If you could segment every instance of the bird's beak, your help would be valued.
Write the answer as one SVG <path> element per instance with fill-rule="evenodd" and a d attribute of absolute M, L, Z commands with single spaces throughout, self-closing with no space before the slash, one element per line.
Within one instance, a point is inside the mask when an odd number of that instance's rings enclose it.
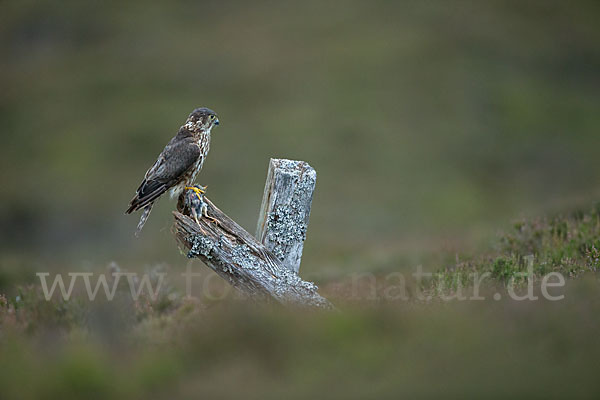
<path fill-rule="evenodd" d="M 215 119 L 214 125 L 219 125 L 219 119 Z"/>

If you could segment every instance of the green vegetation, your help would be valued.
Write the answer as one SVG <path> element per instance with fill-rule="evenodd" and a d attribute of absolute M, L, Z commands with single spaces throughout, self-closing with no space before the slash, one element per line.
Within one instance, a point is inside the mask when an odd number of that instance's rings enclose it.
<path fill-rule="evenodd" d="M 600 204 L 587 212 L 579 210 L 565 216 L 561 215 L 550 218 L 540 218 L 529 221 L 520 221 L 514 224 L 514 230 L 500 238 L 497 254 L 459 262 L 436 273 L 432 282 L 429 282 L 430 287 L 438 287 L 444 290 L 456 289 L 458 285 L 464 286 L 473 283 L 473 274 L 477 273 L 480 277 L 486 272 L 497 281 L 505 284 L 512 280 L 517 282 L 524 282 L 527 278 L 521 274 L 527 273 L 527 266 L 531 265 L 534 279 L 538 280 L 550 272 L 557 272 L 567 277 L 576 277 L 586 272 L 596 272 L 600 266 Z"/>
<path fill-rule="evenodd" d="M 366 259 L 369 268 L 380 244 L 391 257 L 408 257 L 413 265 L 446 238 L 479 237 L 518 216 L 527 217 L 597 200 L 600 162 L 597 156 L 600 100 L 597 80 L 600 34 L 597 1 L 579 1 L 576 8 L 561 0 L 537 1 L 468 1 L 449 6 L 445 0 L 400 2 L 348 0 L 342 5 L 314 0 L 299 3 L 259 1 L 202 2 L 104 3 L 69 1 L 62 8 L 47 0 L 3 3 L 0 27 L 0 128 L 0 178 L 3 184 L 0 200 L 0 263 L 50 268 L 79 267 L 84 259 L 97 266 L 114 260 L 131 268 L 159 262 L 182 264 L 169 231 L 173 202 L 164 198 L 154 210 L 141 240 L 133 238 L 137 218 L 122 215 L 144 172 L 193 108 L 203 104 L 216 110 L 222 120 L 200 179 L 214 203 L 250 231 L 254 230 L 270 156 L 307 160 L 317 170 L 318 178 L 303 270 L 314 275 L 346 272 L 349 262 Z"/>
<path fill-rule="evenodd" d="M 143 296 L 136 301 L 131 300 L 127 286 L 120 285 L 114 302 L 87 302 L 82 295 L 66 302 L 57 298 L 46 302 L 38 285 L 19 288 L 17 297 L 0 296 L 0 371 L 0 385 L 5 399 L 76 398 L 92 393 L 97 398 L 160 398 L 214 396 L 261 398 L 327 396 L 356 398 L 388 396 L 398 392 L 408 396 L 481 396 L 485 394 L 526 398 L 535 395 L 585 397 L 599 391 L 594 369 L 600 350 L 596 337 L 600 332 L 599 325 L 593 322 L 600 309 L 597 293 L 598 279 L 599 206 L 588 212 L 575 212 L 568 215 L 517 222 L 512 232 L 501 237 L 498 250 L 489 255 L 458 263 L 454 268 L 441 270 L 427 284 L 443 285 L 446 294 L 461 279 L 465 290 L 469 288 L 468 274 L 490 272 L 492 277 L 480 287 L 488 300 L 483 302 L 439 302 L 439 296 L 426 303 L 413 299 L 393 302 L 381 295 L 376 298 L 346 298 L 342 293 L 351 293 L 350 283 L 324 287 L 323 292 L 342 308 L 343 313 L 307 313 L 270 306 L 250 305 L 231 296 L 219 301 L 200 302 L 182 297 L 182 293 L 167 284 L 155 301 Z M 525 269 L 524 254 L 535 256 L 534 269 L 536 279 L 553 270 L 577 278 L 559 291 L 566 297 L 561 302 L 537 301 L 491 301 L 491 292 Z M 385 293 L 386 280 L 378 276 L 378 294 Z M 522 278 L 517 287 L 525 286 Z"/>
<path fill-rule="evenodd" d="M 599 391 L 595 366 L 600 355 L 598 324 L 593 322 L 600 311 L 596 282 L 585 279 L 571 282 L 564 302 L 516 304 L 510 302 L 490 303 L 453 303 L 446 305 L 408 305 L 364 310 L 354 309 L 341 314 L 304 314 L 272 309 L 253 308 L 239 304 L 223 304 L 204 310 L 189 306 L 172 315 L 144 320 L 132 333 L 118 328 L 110 334 L 78 328 L 61 335 L 51 323 L 26 337 L 4 327 L 0 348 L 1 384 L 4 398 L 32 399 L 47 398 L 77 398 L 86 392 L 101 398 L 160 398 L 214 396 L 265 398 L 320 396 L 359 398 L 385 396 L 399 393 L 409 396 L 481 396 L 485 394 L 525 398 L 536 395 L 566 397 L 587 397 Z"/>
<path fill-rule="evenodd" d="M 201 1 L 25 1 L 1 2 L 0 8 L 0 399 L 137 398 L 469 398 L 598 398 L 597 362 L 600 357 L 598 275 L 600 255 L 599 208 L 587 209 L 600 198 L 599 129 L 600 4 L 597 0 L 447 1 Z M 345 312 L 337 314 L 312 314 L 269 306 L 252 306 L 238 300 L 198 262 L 194 263 L 196 300 L 184 299 L 185 287 L 179 275 L 187 266 L 170 233 L 172 201 L 164 199 L 156 206 L 140 239 L 133 236 L 138 217 L 122 215 L 145 170 L 195 106 L 215 108 L 221 118 L 199 184 L 208 185 L 210 199 L 251 233 L 254 228 L 270 156 L 307 160 L 317 171 L 318 177 L 301 272 Z M 170 279 L 156 301 L 143 297 L 134 302 L 122 286 L 113 302 L 87 301 L 78 286 L 72 301 L 44 300 L 36 272 L 106 272 L 114 263 L 130 273 L 166 269 Z M 529 259 L 533 266 L 536 291 L 543 275 L 557 271 L 568 277 L 563 301 L 514 301 L 504 296 L 513 278 L 522 292 Z M 470 274 L 489 274 L 480 290 L 486 301 L 443 301 L 443 295 L 473 286 Z M 410 277 L 418 265 L 435 275 L 421 284 Z M 398 273 L 404 274 L 408 301 L 388 294 L 398 293 Z M 433 301 L 421 301 L 414 295 L 423 288 Z"/>

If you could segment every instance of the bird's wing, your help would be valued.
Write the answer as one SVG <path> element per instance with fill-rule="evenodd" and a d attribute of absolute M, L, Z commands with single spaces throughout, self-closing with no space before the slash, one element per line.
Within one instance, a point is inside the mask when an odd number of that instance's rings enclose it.
<path fill-rule="evenodd" d="M 190 138 L 178 140 L 174 140 L 169 143 L 161 153 L 153 166 L 147 171 L 144 179 L 137 190 L 136 194 L 132 200 L 126 213 L 130 213 L 144 207 L 155 200 L 180 181 L 182 177 L 195 163 L 201 155 L 199 146 Z"/>

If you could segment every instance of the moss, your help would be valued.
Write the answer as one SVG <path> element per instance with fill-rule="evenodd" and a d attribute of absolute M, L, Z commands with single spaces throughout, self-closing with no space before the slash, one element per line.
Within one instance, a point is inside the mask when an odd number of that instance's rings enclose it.
<path fill-rule="evenodd" d="M 468 282 L 464 277 L 473 272 L 483 273 L 490 272 L 494 279 L 505 284 L 514 278 L 515 282 L 525 282 L 522 273 L 527 271 L 527 258 L 532 255 L 534 279 L 538 279 L 551 272 L 558 272 L 568 277 L 575 277 L 587 271 L 596 272 L 600 266 L 600 202 L 586 211 L 579 210 L 563 215 L 557 215 L 550 218 L 541 218 L 530 220 L 522 220 L 513 224 L 513 229 L 500 237 L 498 254 L 475 257 L 467 262 L 463 262 L 437 271 L 430 284 L 451 288 L 456 288 L 458 284 Z"/>

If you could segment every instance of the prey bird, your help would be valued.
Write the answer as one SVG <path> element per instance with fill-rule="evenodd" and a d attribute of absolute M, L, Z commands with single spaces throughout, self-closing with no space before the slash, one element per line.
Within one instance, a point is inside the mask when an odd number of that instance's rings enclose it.
<path fill-rule="evenodd" d="M 203 197 L 206 187 L 198 186 L 193 186 L 194 180 L 202 168 L 205 159 L 209 151 L 212 128 L 220 123 L 215 112 L 207 108 L 197 108 L 189 116 L 184 124 L 159 155 L 153 166 L 149 168 L 129 205 L 126 215 L 143 208 L 143 212 L 137 227 L 136 236 L 138 236 L 148 218 L 155 201 L 162 195 L 169 190 L 172 198 L 179 196 L 186 190 L 194 191 L 199 200 L 203 203 Z M 206 207 L 202 207 L 203 215 L 212 220 L 206 213 Z"/>

